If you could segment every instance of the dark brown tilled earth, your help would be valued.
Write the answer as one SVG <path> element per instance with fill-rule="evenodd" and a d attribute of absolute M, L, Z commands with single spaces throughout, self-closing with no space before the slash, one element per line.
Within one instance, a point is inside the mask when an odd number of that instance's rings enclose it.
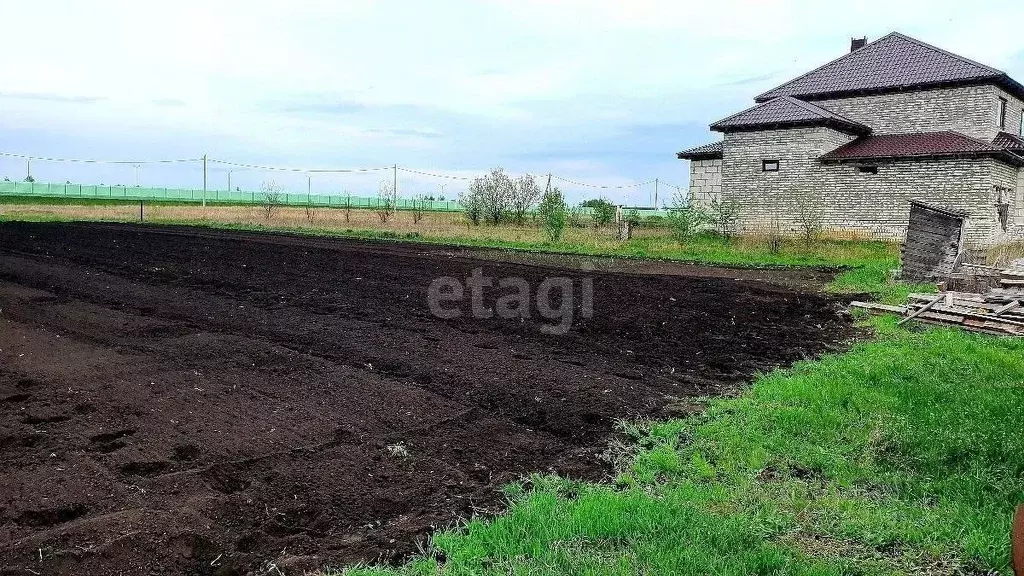
<path fill-rule="evenodd" d="M 0 223 L 0 574 L 236 574 L 254 570 L 267 560 L 302 567 L 381 559 L 392 562 L 415 550 L 431 529 L 475 512 L 500 510 L 500 486 L 535 470 L 597 480 L 608 472 L 599 459 L 616 418 L 666 415 L 687 396 L 721 394 L 755 373 L 842 346 L 854 332 L 834 301 L 817 294 L 757 281 L 685 276 L 658 263 L 652 275 L 633 262 L 628 273 L 588 272 L 489 260 L 486 253 L 435 247 L 187 229 L 94 224 Z M 541 334 L 541 319 L 515 320 L 437 319 L 427 310 L 427 286 L 438 276 L 466 277 L 475 266 L 494 277 L 522 277 L 534 288 L 547 276 L 593 277 L 594 316 L 578 320 L 564 337 Z"/>

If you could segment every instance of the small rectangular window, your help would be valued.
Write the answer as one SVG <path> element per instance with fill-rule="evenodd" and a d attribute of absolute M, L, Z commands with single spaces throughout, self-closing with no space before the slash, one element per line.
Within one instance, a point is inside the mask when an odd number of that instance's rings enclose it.
<path fill-rule="evenodd" d="M 1006 117 L 1007 99 L 1000 97 L 998 98 L 997 117 L 998 127 L 1001 129 L 1005 129 Z"/>
<path fill-rule="evenodd" d="M 762 160 L 762 172 L 779 172 L 779 160 Z"/>
<path fill-rule="evenodd" d="M 1022 109 L 1021 112 L 1020 128 L 1019 133 L 1022 136 L 1024 136 L 1024 109 Z"/>
<path fill-rule="evenodd" d="M 868 174 L 878 174 L 878 166 L 857 166 L 858 172 Z"/>

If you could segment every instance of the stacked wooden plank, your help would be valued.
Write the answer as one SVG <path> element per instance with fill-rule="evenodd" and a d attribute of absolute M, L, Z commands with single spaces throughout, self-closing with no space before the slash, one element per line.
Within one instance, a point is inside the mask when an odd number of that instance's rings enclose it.
<path fill-rule="evenodd" d="M 854 302 L 850 306 L 878 313 L 894 313 L 904 316 L 901 324 L 911 321 L 933 324 L 959 326 L 968 330 L 999 335 L 1024 336 L 1024 271 L 1013 269 L 1003 271 L 1000 281 L 1002 287 L 990 289 L 985 294 L 966 292 L 946 291 L 935 294 L 911 294 L 904 306 L 892 306 L 874 303 Z"/>

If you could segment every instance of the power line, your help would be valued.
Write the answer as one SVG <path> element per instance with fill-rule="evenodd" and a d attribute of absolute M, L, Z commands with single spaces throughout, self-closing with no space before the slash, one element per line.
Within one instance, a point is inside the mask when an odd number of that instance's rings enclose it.
<path fill-rule="evenodd" d="M 364 173 L 385 171 L 397 169 L 408 173 L 437 178 L 461 181 L 473 181 L 475 177 L 450 175 L 424 171 L 398 166 L 355 168 L 299 168 L 241 163 L 210 158 L 208 162 L 236 168 L 297 173 Z M 112 160 L 46 157 L 12 153 L 0 152 L 0 157 L 5 157 L 41 161 L 92 164 L 136 165 L 202 162 L 203 158 L 145 160 Z M 551 174 L 551 178 L 573 185 L 587 188 L 613 190 L 637 188 L 655 183 L 654 179 L 627 185 L 601 185 L 578 181 Z M 661 183 L 680 191 L 683 187 L 663 182 Z"/>
<path fill-rule="evenodd" d="M 469 181 L 475 179 L 472 177 L 456 176 L 432 173 L 421 171 L 403 167 L 398 167 L 399 170 L 420 175 L 428 176 L 447 179 Z"/>
<path fill-rule="evenodd" d="M 0 156 L 30 160 L 59 162 L 78 163 L 115 164 L 143 164 L 166 163 L 176 163 L 197 162 L 201 160 L 200 158 L 190 159 L 141 160 L 111 160 L 89 159 L 80 159 L 49 157 L 43 157 L 20 154 L 8 153 L 0 152 Z"/>
<path fill-rule="evenodd" d="M 630 185 L 620 185 L 616 186 L 604 185 L 598 185 L 581 182 L 568 179 L 552 174 L 552 178 L 575 185 L 584 187 L 602 189 L 624 189 L 635 188 L 654 183 L 654 179 Z"/>
<path fill-rule="evenodd" d="M 338 169 L 295 168 L 272 166 L 237 163 L 229 161 L 213 159 L 209 159 L 209 163 L 214 163 L 241 168 L 272 171 L 292 172 L 299 173 L 356 173 L 392 170 L 393 166 L 369 168 Z"/>

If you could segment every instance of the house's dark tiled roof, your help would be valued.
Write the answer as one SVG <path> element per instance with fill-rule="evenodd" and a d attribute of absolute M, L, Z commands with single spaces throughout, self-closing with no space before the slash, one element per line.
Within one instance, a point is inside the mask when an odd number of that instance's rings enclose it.
<path fill-rule="evenodd" d="M 1009 133 L 1000 131 L 993 141 L 994 145 L 1000 148 L 1011 150 L 1024 152 L 1024 140 L 1019 136 Z"/>
<path fill-rule="evenodd" d="M 844 131 L 856 134 L 865 134 L 871 132 L 868 127 L 813 104 L 788 96 L 782 96 L 730 116 L 711 125 L 712 130 L 724 132 L 747 130 L 757 130 L 778 127 L 816 125 L 828 125 Z"/>
<path fill-rule="evenodd" d="M 720 141 L 712 143 L 706 144 L 688 149 L 677 153 L 677 159 L 695 160 L 716 159 L 722 159 L 723 143 Z"/>
<path fill-rule="evenodd" d="M 1022 159 L 995 145 L 951 130 L 939 132 L 883 135 L 873 135 L 860 138 L 819 157 L 823 161 L 838 161 L 935 157 L 983 156 L 994 156 L 1012 163 L 1019 163 Z"/>
<path fill-rule="evenodd" d="M 1024 97 L 1024 87 L 1001 71 L 940 49 L 912 38 L 894 32 L 756 97 L 756 102 L 764 102 L 785 95 L 808 99 L 817 99 L 861 93 L 873 93 L 927 86 L 956 85 L 986 82 L 996 83 L 1019 97 Z"/>

